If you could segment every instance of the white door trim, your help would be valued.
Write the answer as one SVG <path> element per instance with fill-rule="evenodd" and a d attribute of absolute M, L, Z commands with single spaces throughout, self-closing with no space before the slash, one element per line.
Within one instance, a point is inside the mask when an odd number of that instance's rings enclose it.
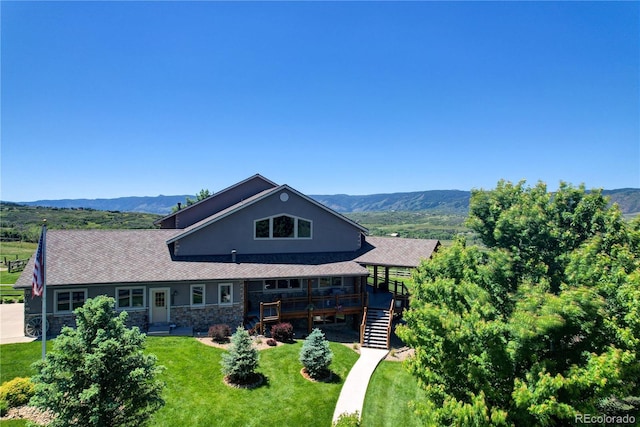
<path fill-rule="evenodd" d="M 170 288 L 151 288 L 149 291 L 149 324 L 156 323 L 170 323 L 170 306 L 171 308 L 170 299 Z M 153 309 L 155 302 L 155 293 L 161 293 L 162 291 L 165 295 L 165 302 L 167 307 L 166 312 L 166 319 L 155 319 L 153 316 Z"/>

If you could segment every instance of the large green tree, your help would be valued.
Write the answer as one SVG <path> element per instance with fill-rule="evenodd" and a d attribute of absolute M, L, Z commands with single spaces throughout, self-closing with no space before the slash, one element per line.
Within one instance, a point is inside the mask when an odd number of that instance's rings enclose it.
<path fill-rule="evenodd" d="M 552 194 L 542 182 L 533 187 L 501 181 L 493 191 L 472 191 L 468 224 L 480 237 L 484 247 L 470 246 L 461 238 L 422 264 L 413 277 L 411 307 L 405 315 L 406 325 L 397 329 L 400 337 L 417 350 L 406 365 L 426 390 L 428 398 L 418 406 L 428 425 L 559 425 L 573 422 L 577 414 L 620 413 L 634 408 L 638 400 L 628 396 L 639 396 L 640 304 L 640 218 L 626 223 L 615 205 L 610 207 L 600 191 L 587 192 L 583 186 L 576 188 L 564 183 Z"/>
<path fill-rule="evenodd" d="M 145 424 L 153 412 L 165 405 L 161 395 L 164 383 L 156 377 L 164 369 L 156 364 L 156 356 L 144 353 L 145 335 L 136 327 L 128 329 L 125 325 L 127 313 L 115 314 L 113 297 L 100 296 L 86 301 L 85 305 L 75 310 L 77 328 L 64 327 L 61 333 L 54 341 L 54 349 L 46 355 L 45 360 L 36 364 L 39 373 L 33 378 L 37 392 L 31 402 L 37 406 L 55 412 L 55 418 L 51 426 L 137 426 Z"/>

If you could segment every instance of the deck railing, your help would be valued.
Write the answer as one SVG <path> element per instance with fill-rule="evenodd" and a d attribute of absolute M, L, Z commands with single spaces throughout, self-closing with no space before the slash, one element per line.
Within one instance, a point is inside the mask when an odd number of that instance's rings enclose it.
<path fill-rule="evenodd" d="M 266 322 L 279 322 L 281 318 L 281 301 L 274 302 L 260 302 L 260 324 L 261 332 L 264 336 Z"/>

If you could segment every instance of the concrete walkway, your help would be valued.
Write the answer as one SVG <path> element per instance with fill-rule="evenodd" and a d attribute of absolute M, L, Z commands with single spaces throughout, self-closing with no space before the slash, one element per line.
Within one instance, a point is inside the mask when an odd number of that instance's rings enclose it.
<path fill-rule="evenodd" d="M 30 342 L 35 340 L 35 338 L 24 337 L 24 303 L 14 303 L 12 304 L 0 304 L 0 344 Z"/>
<path fill-rule="evenodd" d="M 389 350 L 368 348 L 361 348 L 360 357 L 350 371 L 341 390 L 339 397 L 333 416 L 333 422 L 336 422 L 340 415 L 344 413 L 351 414 L 357 411 L 362 415 L 362 410 L 367 389 L 370 378 L 380 361 L 386 357 Z"/>

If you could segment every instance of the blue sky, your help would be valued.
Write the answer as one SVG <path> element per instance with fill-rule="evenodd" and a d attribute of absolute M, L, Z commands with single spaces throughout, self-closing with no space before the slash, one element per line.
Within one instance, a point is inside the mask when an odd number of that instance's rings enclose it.
<path fill-rule="evenodd" d="M 215 192 L 256 173 L 309 194 L 366 194 L 441 189 L 494 188 L 498 180 L 545 182 L 555 190 L 561 180 L 590 188 L 640 187 L 640 3 L 634 2 L 22 2 L 1 1 L 1 199 L 11 201 L 70 198 L 104 198 L 138 195 L 194 194 L 204 187 Z"/>

